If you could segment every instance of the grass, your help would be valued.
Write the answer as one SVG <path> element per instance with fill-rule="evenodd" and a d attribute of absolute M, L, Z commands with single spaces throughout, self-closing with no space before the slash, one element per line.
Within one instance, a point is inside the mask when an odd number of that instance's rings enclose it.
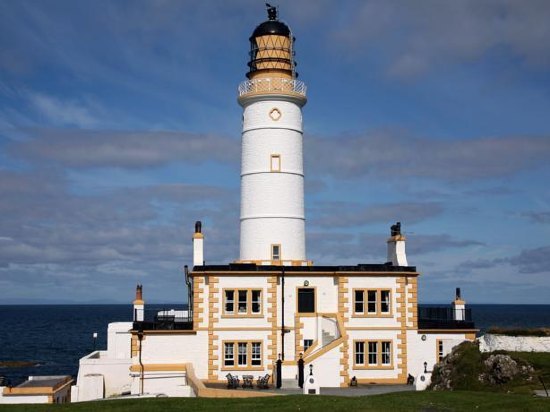
<path fill-rule="evenodd" d="M 38 363 L 34 362 L 28 361 L 0 361 L 0 368 L 12 368 L 29 367 L 34 366 Z"/>
<path fill-rule="evenodd" d="M 144 411 L 191 411 L 195 412 L 224 410 L 224 412 L 239 411 L 327 411 L 432 411 L 550 411 L 550 399 L 537 398 L 527 395 L 476 392 L 468 391 L 438 392 L 424 391 L 422 392 L 406 392 L 360 397 L 310 396 L 297 395 L 265 398 L 224 399 L 190 398 L 156 398 L 91 402 L 62 405 L 10 405 L 0 406 L 0 411 L 45 411 L 75 411 L 79 412 L 96 411 L 125 411 L 129 412 Z"/>
<path fill-rule="evenodd" d="M 518 329 L 508 328 L 492 327 L 487 330 L 487 333 L 491 334 L 509 336 L 524 336 L 541 337 L 545 337 L 550 336 L 550 328 L 516 328 Z"/>

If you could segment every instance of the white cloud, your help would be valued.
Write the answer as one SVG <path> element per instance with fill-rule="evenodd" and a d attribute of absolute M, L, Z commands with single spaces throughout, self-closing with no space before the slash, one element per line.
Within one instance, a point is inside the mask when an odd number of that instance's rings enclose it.
<path fill-rule="evenodd" d="M 62 100 L 58 98 L 38 93 L 30 93 L 28 97 L 30 102 L 39 113 L 47 118 L 52 123 L 57 126 L 75 126 L 85 128 L 91 127 L 98 124 L 98 119 L 92 114 L 91 110 L 82 103 L 74 100 Z"/>

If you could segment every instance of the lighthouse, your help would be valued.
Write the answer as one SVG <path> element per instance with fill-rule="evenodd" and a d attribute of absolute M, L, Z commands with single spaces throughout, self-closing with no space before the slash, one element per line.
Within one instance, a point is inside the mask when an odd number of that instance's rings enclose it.
<path fill-rule="evenodd" d="M 243 110 L 241 175 L 240 246 L 240 262 L 247 263 L 285 265 L 307 265 L 305 241 L 303 148 L 302 109 L 306 102 L 306 85 L 297 79 L 294 46 L 295 40 L 289 27 L 278 19 L 277 8 L 268 6 L 268 20 L 256 27 L 250 38 L 250 59 L 248 65 L 247 79 L 238 86 L 238 101 Z"/>

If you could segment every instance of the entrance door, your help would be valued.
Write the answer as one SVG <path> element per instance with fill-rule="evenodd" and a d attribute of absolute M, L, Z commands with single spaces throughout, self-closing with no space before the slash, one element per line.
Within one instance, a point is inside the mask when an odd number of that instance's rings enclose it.
<path fill-rule="evenodd" d="M 315 288 L 298 288 L 298 313 L 315 313 Z"/>

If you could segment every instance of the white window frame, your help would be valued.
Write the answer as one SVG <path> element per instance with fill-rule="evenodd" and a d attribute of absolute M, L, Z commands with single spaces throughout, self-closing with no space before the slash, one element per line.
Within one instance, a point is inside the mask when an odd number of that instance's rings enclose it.
<path fill-rule="evenodd" d="M 354 313 L 359 314 L 364 314 L 365 312 L 365 290 L 360 289 L 356 289 L 355 291 L 354 289 Z M 357 310 L 357 306 L 358 302 L 362 306 L 362 310 L 360 311 Z M 362 295 L 360 300 L 356 298 L 358 294 Z"/>
<path fill-rule="evenodd" d="M 391 290 L 380 290 L 380 313 L 383 314 L 387 314 L 391 313 Z M 384 304 L 388 305 L 387 306 L 387 310 L 383 310 Z M 386 294 L 387 292 L 387 299 L 384 299 L 384 294 Z"/>
<path fill-rule="evenodd" d="M 368 357 L 367 361 L 369 366 L 377 366 L 378 364 L 378 341 L 368 341 Z M 374 356 L 374 362 L 371 362 L 371 356 Z M 373 346 L 375 350 L 371 350 L 371 346 Z"/>
<path fill-rule="evenodd" d="M 224 366 L 235 366 L 235 360 L 234 343 L 230 343 L 226 342 L 224 345 Z M 228 364 L 228 361 L 232 362 L 230 363 L 232 364 Z"/>
<path fill-rule="evenodd" d="M 224 313 L 229 314 L 235 314 L 235 290 L 230 289 L 226 289 L 228 290 L 225 290 L 225 296 Z M 231 311 L 227 309 L 228 304 L 231 304 L 233 309 Z M 228 294 L 233 294 L 232 299 L 229 299 Z"/>
<path fill-rule="evenodd" d="M 251 295 L 251 313 L 254 314 L 258 314 L 262 313 L 262 290 L 260 289 L 254 289 L 250 291 Z M 257 299 L 254 299 L 255 292 L 257 292 Z M 257 305 L 257 311 L 254 310 L 255 305 Z"/>
<path fill-rule="evenodd" d="M 392 342 L 390 341 L 381 341 L 380 343 L 381 347 L 380 364 L 383 366 L 387 366 L 392 364 L 392 358 L 391 360 L 392 352 Z"/>
<path fill-rule="evenodd" d="M 354 350 L 354 361 L 355 365 L 357 365 L 361 366 L 365 365 L 365 341 L 355 341 Z M 362 358 L 362 361 L 359 360 Z"/>
<path fill-rule="evenodd" d="M 279 244 L 272 244 L 271 247 L 271 252 L 272 260 L 275 261 L 280 261 L 281 259 L 281 245 Z M 278 253 L 275 253 L 275 248 L 277 248 Z"/>
<path fill-rule="evenodd" d="M 251 342 L 251 366 L 261 366 L 262 364 L 262 353 L 261 342 Z"/>
<path fill-rule="evenodd" d="M 237 313 L 240 315 L 244 315 L 248 314 L 248 290 L 244 290 L 241 289 L 237 290 Z M 243 304 L 244 302 L 244 311 L 241 310 L 241 304 Z M 240 299 L 244 291 L 244 300 Z"/>
<path fill-rule="evenodd" d="M 377 314 L 378 301 L 377 296 L 378 295 L 377 290 L 367 290 L 367 314 L 371 315 L 373 314 Z M 374 304 L 374 311 L 371 310 L 371 304 Z M 374 294 L 374 300 L 371 300 L 371 295 Z"/>
<path fill-rule="evenodd" d="M 237 366 L 240 367 L 247 367 L 248 365 L 248 343 L 246 342 L 237 342 L 237 346 L 238 350 L 237 355 Z M 241 350 L 244 348 L 244 351 Z"/>
<path fill-rule="evenodd" d="M 270 171 L 273 172 L 280 172 L 281 170 L 281 155 L 279 154 L 271 154 L 270 159 Z"/>

